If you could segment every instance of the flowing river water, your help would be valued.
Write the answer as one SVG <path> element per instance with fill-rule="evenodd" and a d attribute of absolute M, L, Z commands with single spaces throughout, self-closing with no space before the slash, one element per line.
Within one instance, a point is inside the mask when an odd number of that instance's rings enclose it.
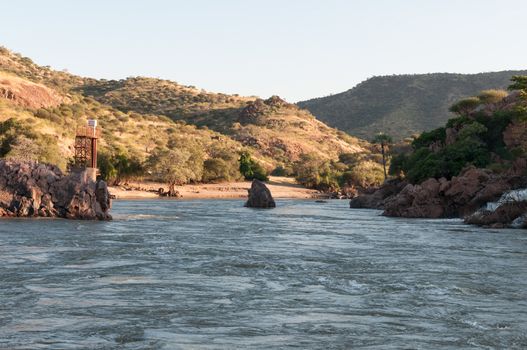
<path fill-rule="evenodd" d="M 358 348 L 373 349 L 527 349 L 527 231 L 482 229 L 465 225 L 459 220 L 425 220 L 384 218 L 378 210 L 349 210 L 347 201 L 316 202 L 295 200 L 279 200 L 274 210 L 243 209 L 243 202 L 235 200 L 201 200 L 187 201 L 158 200 L 154 201 L 116 201 L 112 210 L 115 220 L 111 222 L 12 219 L 0 221 L 0 349 L 354 349 Z"/>

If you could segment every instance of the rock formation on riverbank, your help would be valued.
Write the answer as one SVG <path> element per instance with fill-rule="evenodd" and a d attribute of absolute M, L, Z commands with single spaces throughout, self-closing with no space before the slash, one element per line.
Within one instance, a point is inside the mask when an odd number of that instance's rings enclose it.
<path fill-rule="evenodd" d="M 248 191 L 248 199 L 245 205 L 246 207 L 259 208 L 272 208 L 277 207 L 270 191 L 265 184 L 261 181 L 254 179 L 252 183 L 251 187 Z"/>
<path fill-rule="evenodd" d="M 527 200 L 508 201 L 501 199 L 513 190 L 527 186 L 527 177 L 513 174 L 507 176 L 494 174 L 490 170 L 468 167 L 459 176 L 455 176 L 451 180 L 431 178 L 419 184 L 414 185 L 400 180 L 390 180 L 373 193 L 365 194 L 351 200 L 350 208 L 362 208 L 383 209 L 383 216 L 417 218 L 449 218 L 458 217 L 465 218 L 465 222 L 482 226 L 504 227 L 512 225 L 513 221 L 523 216 L 527 217 Z M 521 227 L 525 225 L 518 221 L 514 226 Z M 492 206 L 495 200 L 497 204 L 490 210 L 488 206 Z"/>
<path fill-rule="evenodd" d="M 86 177 L 85 172 L 76 172 L 66 175 L 56 166 L 31 162 L 25 162 L 6 160 L 0 160 L 0 217 L 54 217 L 71 219 L 104 220 L 110 220 L 112 216 L 108 213 L 110 206 L 109 194 L 106 185 L 103 181 L 96 183 Z"/>
<path fill-rule="evenodd" d="M 419 218 L 436 218 L 463 217 L 472 213 L 487 203 L 498 199 L 504 192 L 525 186 L 527 179 L 521 176 L 498 176 L 487 170 L 468 166 L 460 175 L 449 180 L 442 178 L 438 180 L 431 178 L 419 184 L 409 184 L 403 181 L 393 180 L 388 182 L 375 192 L 353 199 L 350 203 L 350 207 L 383 209 L 386 216 Z"/>
<path fill-rule="evenodd" d="M 507 177 L 494 175 L 488 170 L 471 167 L 466 169 L 458 176 L 453 177 L 450 181 L 443 178 L 438 179 L 431 178 L 418 185 L 407 184 L 400 193 L 384 201 L 384 215 L 389 216 L 433 218 L 456 217 L 463 217 L 472 213 L 488 202 L 496 200 L 506 191 L 521 187 L 526 180 L 518 176 Z"/>
<path fill-rule="evenodd" d="M 469 216 L 465 217 L 465 222 L 471 224 L 490 227 L 499 228 L 510 226 L 516 228 L 527 228 L 527 189 L 524 189 L 509 191 L 503 194 L 497 202 L 490 202 Z"/>

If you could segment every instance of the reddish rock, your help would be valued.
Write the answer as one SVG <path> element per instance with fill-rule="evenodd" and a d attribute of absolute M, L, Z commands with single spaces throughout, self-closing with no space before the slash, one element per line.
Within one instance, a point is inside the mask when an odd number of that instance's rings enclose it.
<path fill-rule="evenodd" d="M 379 209 L 383 209 L 385 200 L 388 198 L 397 194 L 408 184 L 406 181 L 402 181 L 397 179 L 386 181 L 381 187 L 374 191 L 370 193 L 364 193 L 351 199 L 350 204 L 350 208 L 360 208 Z"/>
<path fill-rule="evenodd" d="M 480 210 L 469 216 L 465 218 L 465 222 L 471 224 L 482 226 L 502 225 L 505 226 L 513 222 L 517 218 L 527 213 L 527 202 L 523 201 L 521 202 L 517 202 L 505 203 L 500 206 L 494 211 Z"/>
<path fill-rule="evenodd" d="M 435 179 L 428 179 L 420 185 L 408 185 L 397 195 L 387 200 L 385 204 L 385 210 L 383 215 L 400 217 L 423 218 L 439 218 L 444 216 L 444 206 L 439 194 L 440 183 Z"/>
<path fill-rule="evenodd" d="M 428 218 L 451 217 L 464 217 L 473 213 L 487 203 L 497 200 L 505 191 L 525 186 L 526 177 L 510 176 L 498 176 L 485 169 L 479 169 L 471 166 L 462 171 L 460 175 L 448 181 L 443 178 L 438 180 L 430 178 L 419 185 L 408 185 L 396 195 L 386 199 L 383 204 L 384 208 L 383 215 L 399 217 L 424 217 Z"/>

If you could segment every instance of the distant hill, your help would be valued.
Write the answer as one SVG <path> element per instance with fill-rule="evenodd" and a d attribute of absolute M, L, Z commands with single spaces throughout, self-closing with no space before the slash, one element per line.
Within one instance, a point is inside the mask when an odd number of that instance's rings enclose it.
<path fill-rule="evenodd" d="M 85 125 L 88 118 L 98 119 L 103 131 L 100 152 L 112 155 L 125 155 L 144 162 L 155 150 L 188 148 L 200 150 L 205 160 L 215 158 L 234 160 L 232 166 L 236 166 L 239 152 L 247 151 L 269 171 L 280 165 L 289 166 L 303 154 L 312 153 L 325 160 L 336 160 L 341 153 L 369 152 L 370 144 L 326 125 L 318 120 L 307 111 L 276 97 L 264 100 L 259 98 L 208 92 L 191 86 L 182 85 L 172 81 L 140 77 L 117 80 L 101 80 L 82 77 L 36 64 L 28 58 L 0 46 L 0 156 L 16 156 L 59 164 L 63 167 L 73 154 L 73 143 L 76 126 Z"/>
<path fill-rule="evenodd" d="M 452 104 L 463 97 L 472 96 L 485 89 L 502 89 L 508 86 L 513 75 L 527 75 L 527 70 L 522 71 L 508 71 L 473 74 L 457 74 L 441 73 L 410 75 L 398 75 L 373 77 L 344 92 L 325 97 L 317 98 L 297 103 L 301 108 L 306 108 L 319 119 L 329 125 L 347 132 L 353 136 L 370 139 L 377 133 L 384 132 L 391 135 L 398 140 L 409 136 L 436 128 L 444 124 L 452 116 L 448 109 Z"/>

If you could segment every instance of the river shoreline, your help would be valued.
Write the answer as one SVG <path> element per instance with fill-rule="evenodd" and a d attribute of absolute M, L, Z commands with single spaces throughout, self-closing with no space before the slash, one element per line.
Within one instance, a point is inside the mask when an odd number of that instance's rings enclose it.
<path fill-rule="evenodd" d="M 191 184 L 175 187 L 181 196 L 180 199 L 243 199 L 247 198 L 247 191 L 251 185 L 251 181 L 239 181 L 235 182 L 230 182 L 214 184 Z M 281 177 L 270 177 L 270 181 L 266 183 L 274 198 L 289 199 L 316 199 L 325 198 L 324 194 L 316 190 L 308 189 L 296 183 L 293 178 Z M 126 186 L 110 186 L 109 191 L 117 200 L 124 199 L 156 199 L 163 198 L 158 195 L 157 191 L 161 188 L 167 191 L 167 185 L 162 183 L 148 182 L 128 182 Z"/>

